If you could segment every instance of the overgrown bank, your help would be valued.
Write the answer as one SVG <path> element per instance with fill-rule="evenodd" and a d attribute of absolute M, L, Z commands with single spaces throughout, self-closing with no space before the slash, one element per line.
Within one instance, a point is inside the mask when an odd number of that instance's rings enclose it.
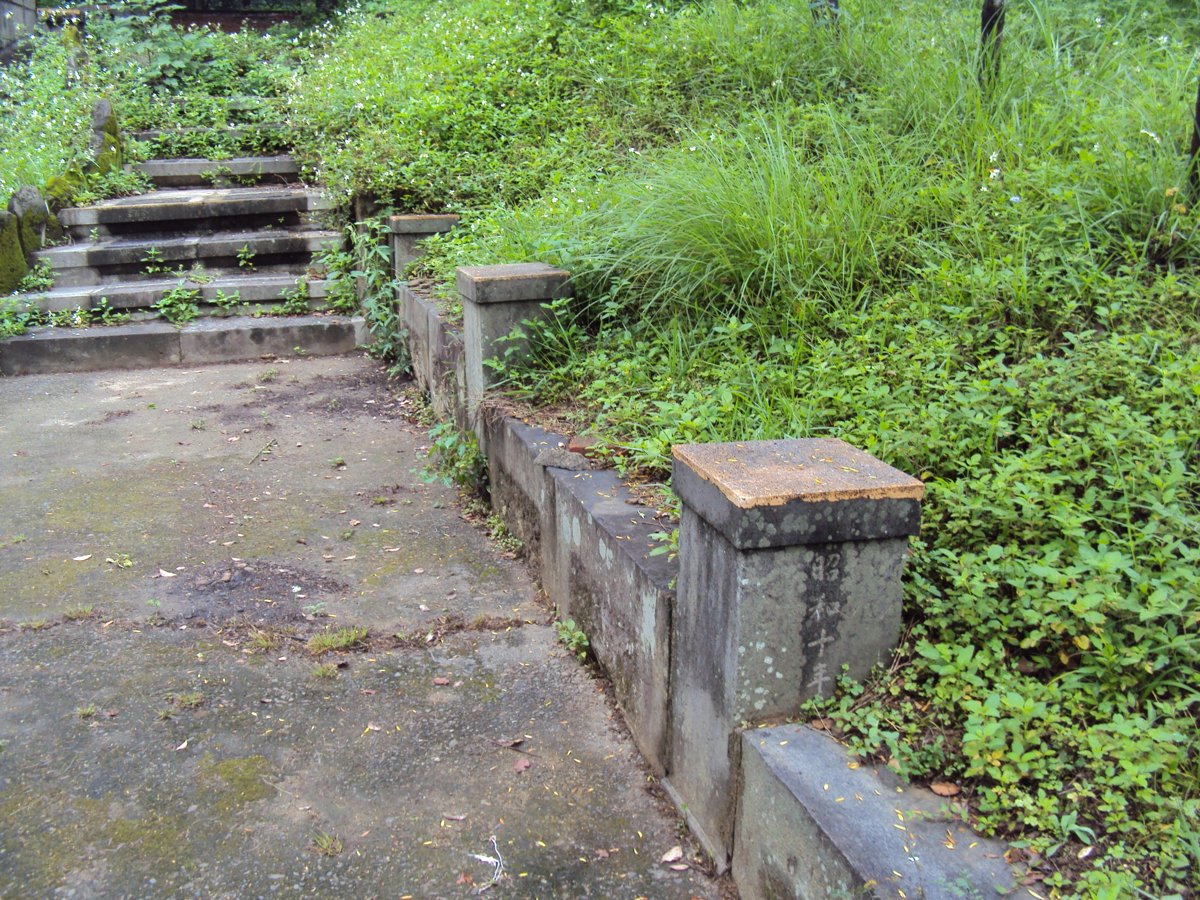
<path fill-rule="evenodd" d="M 327 176 L 346 190 L 386 194 L 417 208 L 444 205 L 475 213 L 457 236 L 435 244 L 431 266 L 538 258 L 577 273 L 577 297 L 541 335 L 537 365 L 512 374 L 513 387 L 537 403 L 572 402 L 600 434 L 626 448 L 628 464 L 663 472 L 672 442 L 837 435 L 923 477 L 930 493 L 908 583 L 907 637 L 891 669 L 823 706 L 857 749 L 891 758 L 908 776 L 960 782 L 979 826 L 1027 841 L 1054 893 L 1192 892 L 1200 845 L 1196 730 L 1200 612 L 1196 422 L 1200 420 L 1196 220 L 1183 167 L 1196 74 L 1188 6 L 1034 3 L 1011 9 L 1000 81 L 984 96 L 975 81 L 976 10 L 961 5 L 846 3 L 838 28 L 813 18 L 806 4 L 750 3 L 602 10 L 584 29 L 550 4 L 422 5 L 420 11 L 347 22 L 329 55 L 305 76 L 323 85 L 295 101 Z M 378 35 L 391 52 L 361 52 Z"/>

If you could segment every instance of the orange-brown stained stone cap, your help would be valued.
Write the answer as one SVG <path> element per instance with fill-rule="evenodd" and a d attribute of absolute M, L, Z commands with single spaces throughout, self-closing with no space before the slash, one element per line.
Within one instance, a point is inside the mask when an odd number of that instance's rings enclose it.
<path fill-rule="evenodd" d="M 838 439 L 804 439 L 674 446 L 673 488 L 685 506 L 724 535 L 736 548 L 747 549 L 894 538 L 917 533 L 924 484 Z"/>
<path fill-rule="evenodd" d="M 820 502 L 860 499 L 924 499 L 925 487 L 922 482 L 876 459 L 869 454 L 837 439 L 802 439 L 737 443 L 677 445 L 672 449 L 675 459 L 687 465 L 702 479 L 711 483 L 735 506 L 742 509 L 782 505 L 793 501 Z"/>

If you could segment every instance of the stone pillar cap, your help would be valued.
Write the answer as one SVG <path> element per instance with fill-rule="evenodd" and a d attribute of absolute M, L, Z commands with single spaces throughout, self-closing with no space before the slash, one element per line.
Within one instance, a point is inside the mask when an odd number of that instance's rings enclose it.
<path fill-rule="evenodd" d="M 423 234 L 445 232 L 449 231 L 458 224 L 460 216 L 453 214 L 403 214 L 390 216 L 388 220 L 388 226 L 391 233 L 396 234 Z"/>
<path fill-rule="evenodd" d="M 915 533 L 919 528 L 919 505 L 925 494 L 924 483 L 835 438 L 679 445 L 673 446 L 674 466 L 673 486 L 680 499 L 740 548 L 765 547 L 883 538 Z"/>
<path fill-rule="evenodd" d="M 570 296 L 572 292 L 569 282 L 570 273 L 540 262 L 466 267 L 458 267 L 456 281 L 458 290 L 465 300 L 479 304 L 534 301 L 547 301 Z"/>

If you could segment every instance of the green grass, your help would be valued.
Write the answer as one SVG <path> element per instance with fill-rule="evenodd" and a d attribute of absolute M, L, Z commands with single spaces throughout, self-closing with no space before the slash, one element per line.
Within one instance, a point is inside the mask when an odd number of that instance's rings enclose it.
<path fill-rule="evenodd" d="M 329 652 L 355 649 L 363 644 L 366 640 L 368 632 L 366 628 L 358 627 L 341 626 L 333 629 L 327 629 L 323 632 L 312 636 L 306 644 L 308 651 L 315 656 L 319 656 Z"/>

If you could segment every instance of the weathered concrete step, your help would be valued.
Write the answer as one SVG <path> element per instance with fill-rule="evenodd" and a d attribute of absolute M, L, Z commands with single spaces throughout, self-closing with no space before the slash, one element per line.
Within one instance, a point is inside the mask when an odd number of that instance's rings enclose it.
<path fill-rule="evenodd" d="M 335 204 L 319 192 L 300 187 L 243 187 L 239 188 L 198 188 L 156 191 L 141 195 L 111 199 L 90 206 L 65 209 L 59 215 L 61 224 L 71 229 L 73 235 L 80 237 L 87 235 L 90 229 L 106 226 L 139 225 L 179 228 L 189 220 L 213 220 L 249 216 L 263 217 L 313 212 L 331 209 Z"/>
<path fill-rule="evenodd" d="M 368 332 L 363 318 L 329 315 L 299 317 L 203 319 L 178 328 L 161 321 L 142 322 L 125 325 L 79 329 L 46 328 L 0 341 L 0 374 L 13 375 L 140 368 L 177 364 L 189 365 L 276 356 L 303 355 L 332 355 L 350 352 L 368 341 Z"/>
<path fill-rule="evenodd" d="M 340 246 L 342 237 L 338 231 L 319 229 L 283 229 L 233 232 L 210 235 L 180 235 L 156 238 L 121 238 L 47 249 L 34 254 L 37 260 L 49 262 L 54 271 L 55 283 L 57 287 L 77 287 L 126 280 L 131 275 L 169 275 L 171 270 L 193 263 L 202 263 L 211 273 L 224 274 L 225 269 L 253 271 L 279 265 L 304 265 L 311 254 Z"/>
<path fill-rule="evenodd" d="M 295 160 L 286 154 L 273 156 L 239 157 L 222 160 L 198 158 L 149 160 L 137 164 L 133 167 L 158 187 L 188 187 L 208 185 L 256 184 L 264 182 L 285 183 L 295 181 L 298 175 L 298 166 Z"/>
<path fill-rule="evenodd" d="M 227 298 L 236 293 L 240 305 L 277 303 L 286 300 L 298 287 L 298 277 L 293 274 L 241 274 L 216 277 L 206 283 L 177 278 L 131 281 L 106 284 L 55 288 L 46 292 L 18 295 L 16 299 L 44 312 L 56 312 L 79 309 L 89 310 L 97 307 L 103 300 L 109 308 L 117 310 L 148 309 L 158 302 L 166 292 L 182 286 L 199 292 L 201 302 L 214 305 L 222 295 Z M 323 301 L 327 294 L 327 283 L 321 279 L 306 281 L 307 295 L 310 301 Z"/>
<path fill-rule="evenodd" d="M 185 138 L 191 136 L 199 138 L 209 137 L 216 131 L 234 141 L 245 141 L 262 135 L 281 136 L 285 130 L 284 125 L 273 123 L 263 123 L 252 125 L 234 125 L 216 128 L 205 126 L 182 127 L 170 130 L 157 130 L 153 129 L 133 131 L 128 136 L 135 140 L 143 142 L 153 142 L 178 136 Z"/>

